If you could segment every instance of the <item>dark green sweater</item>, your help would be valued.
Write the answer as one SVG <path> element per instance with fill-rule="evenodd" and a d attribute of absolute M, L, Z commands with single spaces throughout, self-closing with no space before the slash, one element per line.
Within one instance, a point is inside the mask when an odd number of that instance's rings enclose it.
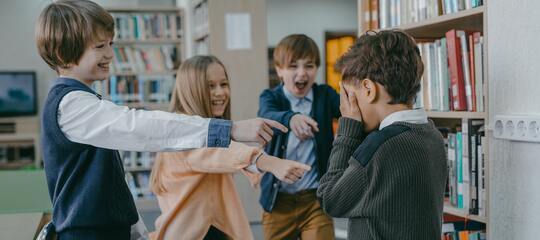
<path fill-rule="evenodd" d="M 411 239 L 418 240 L 427 239 L 431 240 L 440 239 L 445 186 L 447 175 L 447 158 L 442 136 L 432 123 L 416 124 L 398 122 L 364 136 L 362 123 L 348 118 L 340 118 L 337 138 L 334 142 L 327 173 L 321 179 L 318 194 L 324 210 L 333 217 L 349 218 L 348 239 Z"/>

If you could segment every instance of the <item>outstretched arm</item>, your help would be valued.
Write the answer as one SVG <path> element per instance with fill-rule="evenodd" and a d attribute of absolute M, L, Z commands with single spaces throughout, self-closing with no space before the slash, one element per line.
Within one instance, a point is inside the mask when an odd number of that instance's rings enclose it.
<path fill-rule="evenodd" d="M 158 154 L 159 161 L 163 161 L 163 159 L 174 159 L 174 163 L 167 166 L 173 168 L 168 171 L 181 172 L 188 172 L 192 171 L 210 173 L 230 173 L 241 170 L 250 178 L 256 176 L 252 174 L 246 174 L 250 170 L 245 169 L 257 160 L 256 167 L 261 170 L 270 172 L 280 179 L 289 183 L 295 182 L 303 176 L 304 172 L 310 170 L 309 166 L 293 161 L 280 159 L 275 157 L 263 154 L 261 149 L 249 146 L 232 141 L 229 148 L 216 148 L 196 149 L 187 151 L 170 153 L 162 153 Z"/>
<path fill-rule="evenodd" d="M 58 124 L 65 136 L 71 141 L 103 148 L 133 151 L 177 151 L 205 147 L 228 147 L 231 139 L 238 141 L 257 142 L 262 145 L 271 140 L 274 128 L 286 132 L 288 128 L 274 121 L 260 118 L 233 122 L 226 120 L 202 118 L 198 116 L 191 116 L 160 111 L 150 111 L 130 109 L 125 106 L 119 106 L 109 101 L 99 99 L 96 95 L 83 91 L 72 91 L 64 96 L 60 103 L 58 111 Z"/>
<path fill-rule="evenodd" d="M 274 94 L 269 90 L 265 90 L 260 96 L 259 103 L 259 107 L 258 116 L 264 118 L 270 119 L 278 122 L 285 126 L 286 128 L 291 129 L 289 124 L 292 117 L 296 113 L 290 110 L 285 111 L 278 108 L 278 100 Z"/>

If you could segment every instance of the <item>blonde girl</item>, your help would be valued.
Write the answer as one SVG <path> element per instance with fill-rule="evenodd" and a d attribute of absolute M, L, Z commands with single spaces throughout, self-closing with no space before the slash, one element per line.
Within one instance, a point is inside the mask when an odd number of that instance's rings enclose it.
<path fill-rule="evenodd" d="M 150 235 L 154 239 L 253 239 L 252 232 L 241 202 L 235 187 L 232 173 L 239 171 L 249 178 L 251 183 L 255 186 L 260 178 L 260 171 L 266 171 L 270 172 L 283 181 L 293 183 L 302 177 L 305 171 L 309 171 L 309 166 L 292 161 L 280 159 L 264 154 L 261 149 L 232 141 L 229 148 L 214 148 L 198 149 L 181 152 L 158 153 L 151 175 L 151 189 L 156 194 L 162 214 L 156 221 L 156 231 Z M 170 106 L 171 112 L 208 117 L 230 119 L 230 90 L 228 76 L 223 65 L 220 60 L 213 56 L 195 56 L 185 61 L 179 68 Z"/>

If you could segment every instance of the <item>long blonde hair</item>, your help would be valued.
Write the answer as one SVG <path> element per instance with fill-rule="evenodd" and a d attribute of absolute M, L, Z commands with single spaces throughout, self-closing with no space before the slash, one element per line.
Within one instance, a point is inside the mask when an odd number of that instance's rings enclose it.
<path fill-rule="evenodd" d="M 210 55 L 204 56 L 195 56 L 184 61 L 179 68 L 177 72 L 176 80 L 171 99 L 169 110 L 174 113 L 179 113 L 189 115 L 197 115 L 206 118 L 214 117 L 211 110 L 210 95 L 207 72 L 209 66 L 215 63 L 219 64 L 224 69 L 226 77 L 228 81 L 228 75 L 222 62 L 217 57 Z M 155 194 L 166 192 L 159 171 L 164 160 L 162 154 L 158 154 L 154 163 L 150 178 L 150 187 Z M 230 119 L 230 101 L 229 101 L 224 112 L 223 119 Z"/>
<path fill-rule="evenodd" d="M 180 113 L 190 115 L 196 115 L 207 118 L 216 117 L 212 115 L 210 99 L 210 90 L 208 82 L 207 70 L 211 64 L 217 63 L 225 70 L 223 63 L 219 59 L 211 55 L 206 56 L 195 56 L 185 61 L 180 67 L 177 74 L 175 87 L 173 91 L 169 109 L 172 112 Z M 230 100 L 223 115 L 223 119 L 230 119 Z M 227 71 L 225 75 L 228 80 Z"/>

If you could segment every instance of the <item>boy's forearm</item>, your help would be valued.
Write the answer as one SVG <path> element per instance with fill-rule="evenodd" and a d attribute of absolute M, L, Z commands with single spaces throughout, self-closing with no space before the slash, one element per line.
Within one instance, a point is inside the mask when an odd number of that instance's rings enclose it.
<path fill-rule="evenodd" d="M 290 120 L 296 113 L 292 111 L 276 111 L 266 110 L 264 111 L 259 111 L 258 116 L 259 117 L 273 120 L 278 122 L 284 125 L 288 128 L 290 129 Z"/>
<path fill-rule="evenodd" d="M 339 125 L 336 139 L 333 144 L 332 152 L 329 158 L 329 170 L 338 169 L 344 170 L 348 165 L 348 161 L 357 147 L 361 144 L 363 136 L 363 124 L 360 122 L 349 118 L 343 117 L 339 119 Z"/>
<path fill-rule="evenodd" d="M 261 94 L 260 98 L 259 105 L 258 117 L 269 119 L 276 121 L 284 125 L 290 129 L 289 123 L 291 118 L 296 113 L 290 110 L 284 111 L 278 108 L 276 102 L 278 101 L 273 95 L 266 91 Z"/>
<path fill-rule="evenodd" d="M 327 172 L 321 179 L 318 191 L 318 196 L 321 200 L 322 205 L 324 210 L 329 214 L 336 217 L 340 216 L 342 217 L 346 215 L 354 203 L 350 201 L 350 186 L 347 186 L 351 176 L 354 178 L 359 177 L 363 178 L 363 176 L 355 176 L 356 166 L 350 167 L 348 163 L 355 150 L 361 143 L 363 131 L 363 127 L 362 123 L 352 119 L 346 118 L 340 118 L 337 138 L 334 142 L 331 154 L 329 158 L 329 167 Z M 347 174 L 347 171 L 352 171 L 352 173 Z"/>

